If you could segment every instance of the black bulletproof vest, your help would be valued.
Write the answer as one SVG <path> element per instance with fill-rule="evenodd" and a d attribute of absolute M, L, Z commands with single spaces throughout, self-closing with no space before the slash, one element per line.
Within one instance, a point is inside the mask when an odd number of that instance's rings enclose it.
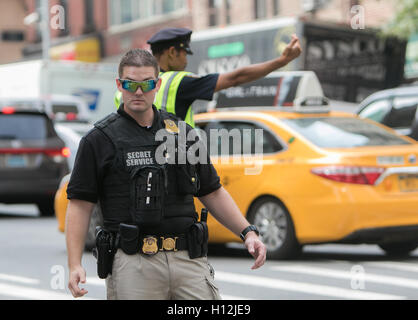
<path fill-rule="evenodd" d="M 132 209 L 135 205 L 135 196 L 152 195 L 146 198 L 163 203 L 155 203 L 162 206 L 162 219 L 167 219 L 179 217 L 197 219 L 195 210 L 193 194 L 181 194 L 177 189 L 176 165 L 170 165 L 166 166 L 158 186 L 153 186 L 151 194 L 134 185 L 133 176 L 144 167 L 162 167 L 155 160 L 155 150 L 163 142 L 154 140 L 156 131 L 164 128 L 164 119 L 174 120 L 172 116 L 164 112 L 160 112 L 158 122 L 149 130 L 141 127 L 132 120 L 118 114 L 113 113 L 95 124 L 95 127 L 102 131 L 112 142 L 116 151 L 113 164 L 110 169 L 106 171 L 101 188 L 100 203 L 103 215 L 105 227 L 115 232 L 120 223 L 138 223 L 132 213 Z M 153 222 L 152 230 L 158 230 L 158 223 Z M 185 219 L 172 219 L 173 223 L 180 223 Z M 151 180 L 155 181 L 155 174 Z M 175 230 L 180 226 L 173 226 Z"/>

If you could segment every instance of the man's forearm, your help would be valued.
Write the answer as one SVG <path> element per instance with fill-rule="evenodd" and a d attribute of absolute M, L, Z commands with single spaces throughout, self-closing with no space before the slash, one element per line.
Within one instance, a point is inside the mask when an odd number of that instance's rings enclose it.
<path fill-rule="evenodd" d="M 94 204 L 85 201 L 79 200 L 71 200 L 69 203 L 66 216 L 66 241 L 68 257 L 68 264 L 70 268 L 77 266 L 81 264 L 82 255 L 84 250 L 85 240 L 89 225 L 89 221 Z"/>
<path fill-rule="evenodd" d="M 282 56 L 275 59 L 268 61 L 239 68 L 235 70 L 228 73 L 222 74 L 219 77 L 215 91 L 222 90 L 231 87 L 236 86 L 256 80 L 265 76 L 272 72 L 285 66 L 289 62 Z"/>
<path fill-rule="evenodd" d="M 223 225 L 237 235 L 239 235 L 242 230 L 246 228 L 249 224 L 242 214 L 234 201 L 227 191 L 222 187 L 215 191 L 205 196 L 199 198 L 199 199 L 216 219 Z"/>

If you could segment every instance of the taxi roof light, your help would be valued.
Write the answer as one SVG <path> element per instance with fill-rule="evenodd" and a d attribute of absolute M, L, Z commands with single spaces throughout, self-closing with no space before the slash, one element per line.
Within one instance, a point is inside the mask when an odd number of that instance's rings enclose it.
<path fill-rule="evenodd" d="M 294 99 L 293 103 L 287 103 L 282 105 L 277 108 L 282 111 L 286 111 L 304 113 L 327 113 L 331 111 L 329 104 L 329 99 L 323 96 L 305 96 Z"/>

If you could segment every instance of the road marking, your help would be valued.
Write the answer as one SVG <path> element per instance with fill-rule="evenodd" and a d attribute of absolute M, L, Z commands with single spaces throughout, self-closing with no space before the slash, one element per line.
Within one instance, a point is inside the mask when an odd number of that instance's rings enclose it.
<path fill-rule="evenodd" d="M 253 300 L 253 298 L 246 298 L 238 296 L 227 295 L 221 294 L 222 299 L 225 300 Z"/>
<path fill-rule="evenodd" d="M 106 280 L 95 277 L 87 277 L 86 280 L 86 285 L 102 286 L 105 287 L 105 281 Z M 221 293 L 221 296 L 223 300 L 250 300 L 251 298 L 244 297 L 231 295 L 225 295 Z"/>
<path fill-rule="evenodd" d="M 101 279 L 97 277 L 86 277 L 86 285 L 90 285 L 101 286 L 105 287 L 105 279 Z"/>
<path fill-rule="evenodd" d="M 74 300 L 71 294 L 66 294 L 49 290 L 39 289 L 7 284 L 0 283 L 0 295 L 19 298 L 34 300 Z M 79 298 L 76 300 L 95 300 L 87 297 Z"/>
<path fill-rule="evenodd" d="M 250 276 L 248 275 L 217 271 L 215 277 L 215 281 L 219 281 L 255 286 L 260 286 L 275 289 L 307 293 L 317 295 L 347 299 L 381 300 L 393 300 L 406 299 L 406 297 L 365 291 L 363 290 L 359 291 L 328 286 L 304 283 L 257 276 Z"/>
<path fill-rule="evenodd" d="M 6 274 L 0 274 L 0 280 L 2 280 L 16 282 L 24 284 L 39 284 L 41 280 L 37 279 L 30 278 L 18 276 Z"/>
<path fill-rule="evenodd" d="M 289 265 L 285 266 L 279 266 L 271 267 L 271 270 L 288 272 L 295 273 L 300 273 L 313 275 L 327 277 L 343 279 L 353 279 L 353 273 L 350 271 L 340 271 L 326 268 L 312 267 L 303 266 L 297 265 Z M 373 274 L 366 272 L 365 271 L 364 275 L 364 281 L 403 287 L 418 289 L 418 281 L 411 279 L 396 277 Z"/>
<path fill-rule="evenodd" d="M 418 272 L 418 266 L 414 264 L 398 262 L 387 262 L 383 261 L 385 262 L 367 262 L 361 263 L 367 266 L 373 266 L 386 268 L 404 271 L 413 272 Z"/>

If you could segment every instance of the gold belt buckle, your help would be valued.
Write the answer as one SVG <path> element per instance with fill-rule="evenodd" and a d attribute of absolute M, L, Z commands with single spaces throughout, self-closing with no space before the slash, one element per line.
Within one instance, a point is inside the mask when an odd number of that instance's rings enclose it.
<path fill-rule="evenodd" d="M 162 243 L 162 249 L 160 249 L 162 252 L 163 248 L 165 251 L 178 251 L 176 248 L 176 242 L 178 238 L 178 237 L 171 238 L 167 238 L 161 237 Z"/>
<path fill-rule="evenodd" d="M 149 255 L 153 255 L 157 253 L 158 251 L 158 249 L 157 238 L 156 238 L 152 236 L 149 236 L 143 239 L 143 244 L 142 249 L 143 253 Z"/>

